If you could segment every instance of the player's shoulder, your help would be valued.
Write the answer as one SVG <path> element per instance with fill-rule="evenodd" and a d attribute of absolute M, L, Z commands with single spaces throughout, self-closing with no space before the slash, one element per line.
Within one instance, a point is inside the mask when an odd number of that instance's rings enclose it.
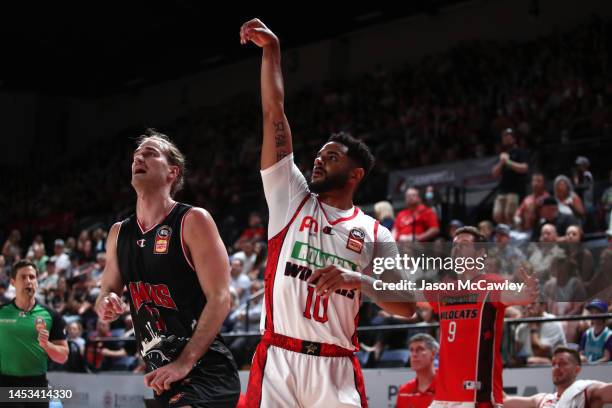
<path fill-rule="evenodd" d="M 411 393 L 415 391 L 417 386 L 417 384 L 416 377 L 411 380 L 400 386 L 398 393 Z"/>
<path fill-rule="evenodd" d="M 11 309 L 14 304 L 14 299 L 10 300 L 12 301 L 2 304 L 0 304 L 0 311 L 6 311 Z"/>

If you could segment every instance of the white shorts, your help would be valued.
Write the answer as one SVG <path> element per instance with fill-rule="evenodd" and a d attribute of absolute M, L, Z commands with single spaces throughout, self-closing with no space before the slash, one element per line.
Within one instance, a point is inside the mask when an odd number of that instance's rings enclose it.
<path fill-rule="evenodd" d="M 247 407 L 277 408 L 298 407 L 310 408 L 359 407 L 367 407 L 363 376 L 356 356 L 326 357 L 306 354 L 289 350 L 261 342 L 258 346 L 253 359 L 253 363 L 250 374 L 247 395 Z"/>

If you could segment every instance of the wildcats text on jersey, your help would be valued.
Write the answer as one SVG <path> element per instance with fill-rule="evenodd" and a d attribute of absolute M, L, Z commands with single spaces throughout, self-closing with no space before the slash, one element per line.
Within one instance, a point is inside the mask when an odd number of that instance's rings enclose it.
<path fill-rule="evenodd" d="M 139 282 L 130 282 L 128 286 L 135 310 L 137 312 L 143 304 L 152 303 L 156 305 L 170 309 L 178 310 L 178 309 L 166 284 L 151 284 L 141 281 Z"/>

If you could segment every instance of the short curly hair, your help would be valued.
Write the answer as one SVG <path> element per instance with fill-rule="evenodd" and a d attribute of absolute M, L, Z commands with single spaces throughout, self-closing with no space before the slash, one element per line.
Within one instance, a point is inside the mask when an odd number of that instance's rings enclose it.
<path fill-rule="evenodd" d="M 331 135 L 327 142 L 336 142 L 345 145 L 348 149 L 347 156 L 353 160 L 358 166 L 364 169 L 364 178 L 370 173 L 375 163 L 375 159 L 368 146 L 362 141 L 345 132 L 340 132 Z"/>

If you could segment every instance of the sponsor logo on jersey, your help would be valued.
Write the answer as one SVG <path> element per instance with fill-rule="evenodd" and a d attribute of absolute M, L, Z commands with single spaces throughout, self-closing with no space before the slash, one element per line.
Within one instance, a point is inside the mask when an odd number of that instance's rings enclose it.
<path fill-rule="evenodd" d="M 294 244 L 291 254 L 291 258 L 298 260 L 307 262 L 310 265 L 320 268 L 331 265 L 353 270 L 353 271 L 357 271 L 358 265 L 346 259 L 339 257 L 334 254 L 324 252 L 319 249 L 297 240 Z"/>
<path fill-rule="evenodd" d="M 324 234 L 330 235 L 334 235 L 334 234 L 333 230 L 331 226 L 325 226 L 322 231 L 323 231 Z"/>
<path fill-rule="evenodd" d="M 284 275 L 291 278 L 295 278 L 303 281 L 307 281 L 313 273 L 312 269 L 311 269 L 306 266 L 298 265 L 287 261 L 285 268 Z M 355 291 L 353 290 L 339 289 L 334 292 L 335 293 L 353 300 L 355 296 Z M 311 283 L 315 286 L 318 280 Z"/>
<path fill-rule="evenodd" d="M 145 246 L 146 239 L 145 241 L 145 239 L 141 239 L 136 241 L 137 245 L 141 248 L 144 248 Z"/>
<path fill-rule="evenodd" d="M 317 233 L 318 231 L 318 224 L 316 220 L 312 217 L 311 216 L 307 216 L 302 219 L 299 230 L 301 232 L 307 229 L 312 233 Z"/>
<path fill-rule="evenodd" d="M 166 225 L 165 225 L 158 228 L 156 232 L 154 250 L 154 254 L 167 254 L 169 245 L 172 234 L 172 228 Z"/>
<path fill-rule="evenodd" d="M 172 297 L 168 288 L 165 284 L 151 284 L 142 281 L 138 282 L 130 282 L 128 285 L 132 302 L 137 313 L 143 304 L 153 303 L 153 304 L 170 309 L 178 310 L 178 309 Z"/>
<path fill-rule="evenodd" d="M 351 250 L 360 254 L 362 251 L 365 239 L 365 232 L 358 228 L 353 228 L 349 233 L 349 235 L 346 247 Z"/>

